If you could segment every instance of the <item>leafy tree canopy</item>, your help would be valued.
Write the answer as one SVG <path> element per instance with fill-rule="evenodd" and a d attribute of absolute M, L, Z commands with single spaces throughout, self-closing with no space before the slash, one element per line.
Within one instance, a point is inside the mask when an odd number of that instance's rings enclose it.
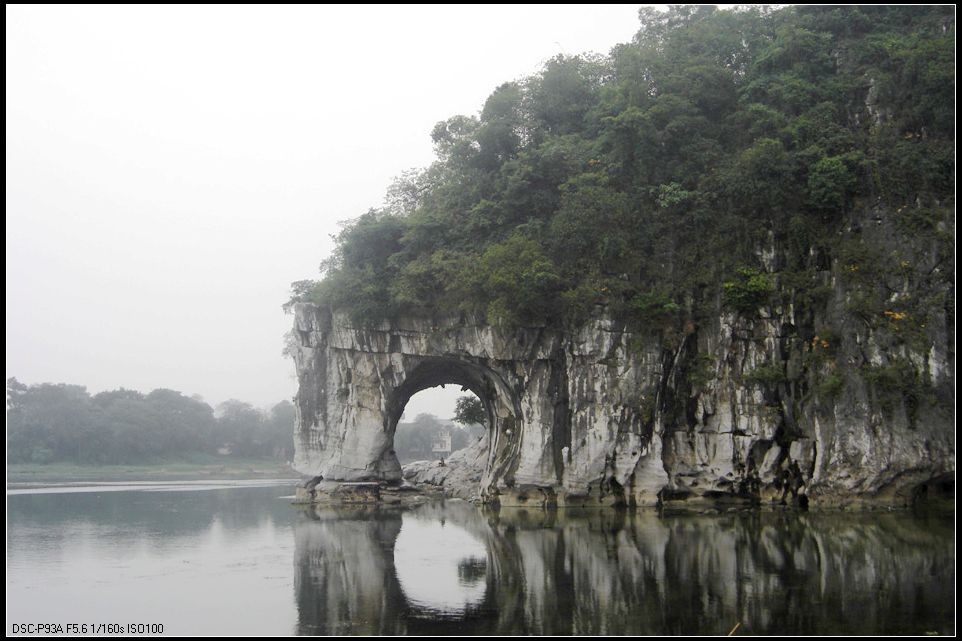
<path fill-rule="evenodd" d="M 473 396 L 463 396 L 457 399 L 455 415 L 453 419 L 457 423 L 468 426 L 471 425 L 484 425 L 486 422 L 486 413 L 483 404 L 477 397 Z"/>
<path fill-rule="evenodd" d="M 555 56 L 536 75 L 497 87 L 476 115 L 457 115 L 437 124 L 431 133 L 438 160 L 428 168 L 403 174 L 389 189 L 385 204 L 344 225 L 320 280 L 295 282 L 292 301 L 309 301 L 348 311 L 357 322 L 374 323 L 403 314 L 470 313 L 507 325 L 576 324 L 590 317 L 599 305 L 639 327 L 680 326 L 726 296 L 730 308 L 749 315 L 772 299 L 773 283 L 757 248 L 776 242 L 796 276 L 823 267 L 849 250 L 838 237 L 856 211 L 870 207 L 915 208 L 949 217 L 954 199 L 954 9 L 950 6 L 818 6 L 721 10 L 708 6 L 671 6 L 667 10 L 641 9 L 639 31 L 631 42 L 615 46 L 607 56 Z"/>

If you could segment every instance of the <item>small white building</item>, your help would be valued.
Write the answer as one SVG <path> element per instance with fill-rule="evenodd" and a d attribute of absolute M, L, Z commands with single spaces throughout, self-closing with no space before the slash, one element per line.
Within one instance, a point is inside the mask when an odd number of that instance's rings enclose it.
<path fill-rule="evenodd" d="M 442 458 L 443 458 L 451 454 L 452 448 L 451 432 L 447 430 L 443 430 L 438 432 L 432 443 L 432 453 Z"/>

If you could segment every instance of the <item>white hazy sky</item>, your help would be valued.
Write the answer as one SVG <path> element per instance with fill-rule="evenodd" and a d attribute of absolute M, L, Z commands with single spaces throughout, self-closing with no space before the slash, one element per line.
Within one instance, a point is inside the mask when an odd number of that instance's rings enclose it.
<path fill-rule="evenodd" d="M 26 383 L 63 382 L 86 385 L 91 393 L 123 386 L 144 391 L 164 387 L 202 396 L 213 405 L 232 397 L 265 406 L 295 394 L 292 364 L 281 356 L 282 338 L 292 322 L 281 310 L 292 281 L 316 276 L 340 222 L 379 205 L 393 176 L 432 162 L 430 131 L 436 122 L 456 114 L 476 114 L 497 84 L 531 74 L 556 53 L 607 52 L 613 45 L 630 40 L 637 28 L 637 5 L 589 5 L 453 7 L 399 6 L 6 6 L 6 373 Z M 428 410 L 447 418 L 458 390 L 450 385 L 444 393 L 413 398 L 407 416 Z"/>

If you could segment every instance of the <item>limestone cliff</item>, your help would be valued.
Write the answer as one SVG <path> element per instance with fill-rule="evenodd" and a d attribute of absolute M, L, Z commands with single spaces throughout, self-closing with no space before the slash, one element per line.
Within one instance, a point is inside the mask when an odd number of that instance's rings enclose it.
<path fill-rule="evenodd" d="M 836 258 L 820 272 L 826 296 L 817 306 L 803 306 L 788 296 L 749 315 L 726 311 L 719 297 L 714 313 L 689 321 L 673 340 L 644 328 L 631 330 L 599 309 L 595 319 L 577 329 L 504 328 L 462 317 L 404 318 L 375 327 L 358 326 L 336 311 L 303 303 L 295 306 L 296 360 L 298 379 L 295 469 L 330 480 L 401 481 L 401 470 L 392 448 L 393 432 L 409 397 L 422 389 L 443 384 L 461 385 L 484 402 L 490 431 L 477 490 L 483 499 L 508 504 L 654 504 L 661 500 L 780 498 L 779 482 L 790 468 L 800 470 L 800 492 L 819 505 L 871 501 L 903 504 L 926 482 L 954 477 L 954 303 L 928 308 L 913 341 L 901 337 L 898 313 L 883 311 L 880 322 L 868 322 L 852 306 L 860 288 L 844 275 L 853 266 Z M 777 252 L 772 252 L 770 270 L 777 273 Z M 905 275 L 903 288 L 914 287 L 913 275 Z"/>

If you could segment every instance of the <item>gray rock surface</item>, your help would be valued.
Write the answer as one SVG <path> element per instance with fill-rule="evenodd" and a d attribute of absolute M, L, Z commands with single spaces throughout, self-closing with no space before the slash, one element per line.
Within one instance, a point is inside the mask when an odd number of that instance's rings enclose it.
<path fill-rule="evenodd" d="M 478 500 L 480 483 L 487 459 L 487 436 L 467 447 L 452 453 L 443 464 L 440 460 L 424 461 L 416 461 L 403 466 L 402 475 L 404 480 L 418 486 L 432 486 L 442 490 L 445 496 L 470 500 Z"/>

